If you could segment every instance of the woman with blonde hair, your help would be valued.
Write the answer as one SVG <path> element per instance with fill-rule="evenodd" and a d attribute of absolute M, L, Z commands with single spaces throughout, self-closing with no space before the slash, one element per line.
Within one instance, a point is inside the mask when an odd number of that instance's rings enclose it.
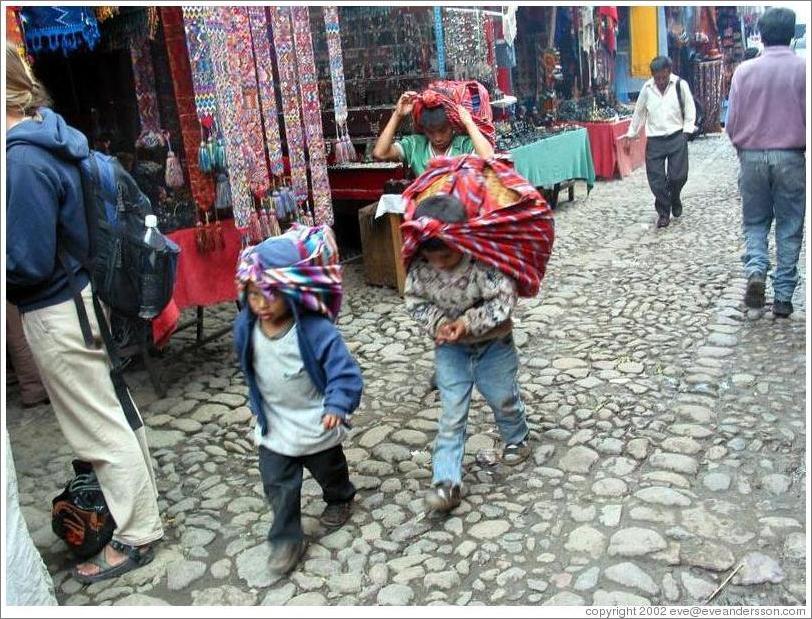
<path fill-rule="evenodd" d="M 93 307 L 88 274 L 78 261 L 60 251 L 64 244 L 90 252 L 79 165 L 90 153 L 86 137 L 49 108 L 50 99 L 14 46 L 6 44 L 6 198 L 7 230 L 6 261 L 7 299 L 20 310 L 23 329 L 64 437 L 78 459 L 91 462 L 116 525 L 111 542 L 91 559 L 78 565 L 72 574 L 81 582 L 89 583 L 117 576 L 153 560 L 152 544 L 164 536 L 157 503 L 157 490 L 143 426 L 132 432 L 111 381 L 109 357 L 103 347 L 87 348 L 82 335 L 71 280 L 78 284 L 96 341 L 101 341 Z"/>

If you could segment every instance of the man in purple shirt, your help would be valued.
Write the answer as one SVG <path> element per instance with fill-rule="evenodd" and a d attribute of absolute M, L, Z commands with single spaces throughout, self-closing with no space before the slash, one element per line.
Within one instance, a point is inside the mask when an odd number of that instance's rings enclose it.
<path fill-rule="evenodd" d="M 759 21 L 759 28 L 765 48 L 761 56 L 740 65 L 733 76 L 729 98 L 729 108 L 726 130 L 738 153 L 740 164 L 739 188 L 742 200 L 742 217 L 746 248 L 743 260 L 748 283 L 744 301 L 748 307 L 759 308 L 764 306 L 766 277 L 769 267 L 769 232 L 774 218 L 777 266 L 773 275 L 773 316 L 786 318 L 793 312 L 792 297 L 798 281 L 797 263 L 802 245 L 805 213 L 806 83 L 805 61 L 789 47 L 795 28 L 795 13 L 787 8 L 773 8 L 766 11 Z"/>

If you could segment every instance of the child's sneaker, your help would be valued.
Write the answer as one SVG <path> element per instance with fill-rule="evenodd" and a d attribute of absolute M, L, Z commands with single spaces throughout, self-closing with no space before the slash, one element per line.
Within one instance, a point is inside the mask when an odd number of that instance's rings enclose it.
<path fill-rule="evenodd" d="M 503 464 L 510 466 L 515 466 L 525 461 L 530 456 L 531 449 L 527 439 L 524 439 L 518 443 L 505 445 L 507 446 L 503 449 L 502 460 Z"/>
<path fill-rule="evenodd" d="M 461 504 L 461 489 L 459 485 L 453 486 L 448 483 L 442 483 L 431 490 L 431 492 L 425 496 L 426 507 L 430 510 L 444 513 L 449 512 Z"/>
<path fill-rule="evenodd" d="M 320 523 L 326 528 L 331 529 L 338 528 L 345 524 L 351 516 L 352 506 L 351 502 L 339 503 L 328 504 L 320 516 Z"/>
<path fill-rule="evenodd" d="M 283 575 L 288 573 L 294 569 L 303 555 L 306 548 L 306 543 L 303 539 L 297 542 L 282 542 L 272 544 L 272 547 L 269 560 L 269 569 L 273 575 Z"/>

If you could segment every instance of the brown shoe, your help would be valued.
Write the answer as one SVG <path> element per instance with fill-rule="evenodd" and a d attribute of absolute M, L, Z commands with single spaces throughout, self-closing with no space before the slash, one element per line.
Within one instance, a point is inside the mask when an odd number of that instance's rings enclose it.
<path fill-rule="evenodd" d="M 658 219 L 656 226 L 658 228 L 664 228 L 670 225 L 670 217 L 667 215 L 661 215 Z"/>
<path fill-rule="evenodd" d="M 435 487 L 425 498 L 425 502 L 427 509 L 437 512 L 444 513 L 449 512 L 461 504 L 461 489 L 459 485 L 453 486 L 447 483 L 442 483 Z"/>
<path fill-rule="evenodd" d="M 305 552 L 306 543 L 303 539 L 297 542 L 280 542 L 272 544 L 268 567 L 272 574 L 277 575 L 283 575 L 288 573 L 294 569 Z"/>
<path fill-rule="evenodd" d="M 328 529 L 334 529 L 343 526 L 350 518 L 352 511 L 352 501 L 341 503 L 328 504 L 320 516 L 320 521 L 323 526 Z"/>

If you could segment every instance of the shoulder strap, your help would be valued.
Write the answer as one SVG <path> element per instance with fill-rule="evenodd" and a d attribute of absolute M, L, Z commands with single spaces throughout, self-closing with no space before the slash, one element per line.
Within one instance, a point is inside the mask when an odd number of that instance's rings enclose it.
<path fill-rule="evenodd" d="M 682 82 L 681 78 L 678 78 L 676 85 L 676 92 L 679 104 L 681 114 L 681 118 L 682 118 L 684 122 L 685 115 L 684 108 L 683 94 L 681 86 Z"/>

